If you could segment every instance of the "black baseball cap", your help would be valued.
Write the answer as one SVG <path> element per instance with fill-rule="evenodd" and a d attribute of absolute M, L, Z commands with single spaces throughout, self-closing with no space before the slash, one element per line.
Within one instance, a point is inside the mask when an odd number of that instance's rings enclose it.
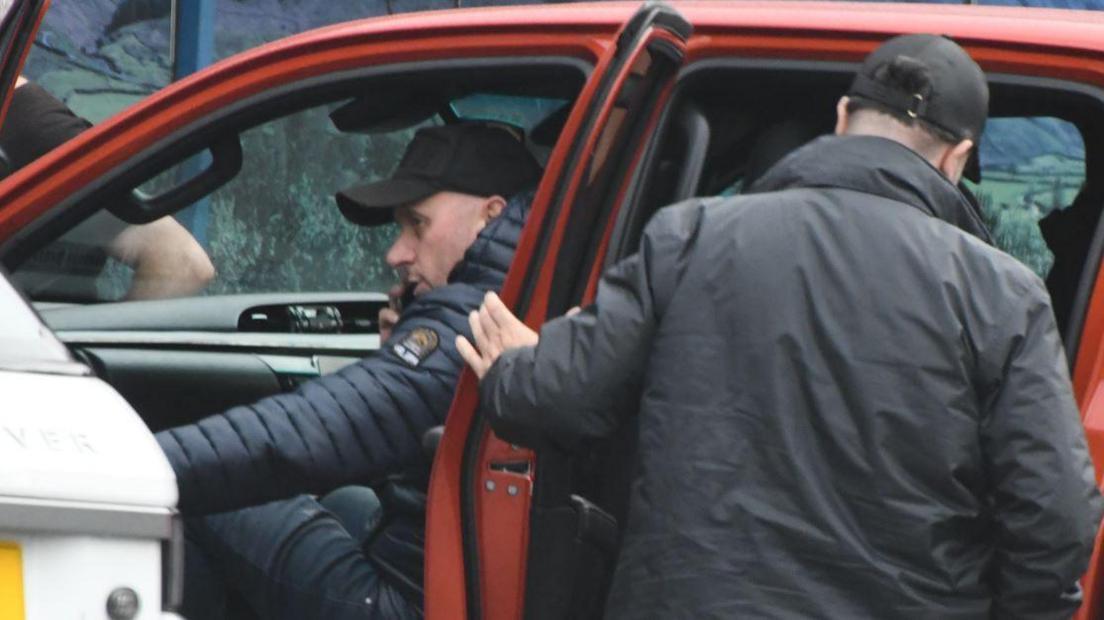
<path fill-rule="evenodd" d="M 456 124 L 429 127 L 418 130 L 406 150 L 394 174 L 389 179 L 348 188 L 336 194 L 336 201 L 343 215 L 352 222 L 366 226 L 374 226 L 391 221 L 394 208 L 420 201 L 440 191 L 450 191 L 480 196 L 498 195 L 508 197 L 535 184 L 540 178 L 542 169 L 524 145 L 520 130 L 504 124 L 481 122 L 465 122 Z"/>
<path fill-rule="evenodd" d="M 911 34 L 898 36 L 888 40 L 868 55 L 856 75 L 848 93 L 849 98 L 869 101 L 914 118 L 922 120 L 947 132 L 959 140 L 970 139 L 977 143 L 983 130 L 988 112 L 989 93 L 985 76 L 981 69 L 961 47 L 947 37 L 927 34 Z M 907 92 L 886 80 L 888 70 L 894 66 L 913 65 L 927 78 L 925 84 L 918 85 L 914 92 Z"/>

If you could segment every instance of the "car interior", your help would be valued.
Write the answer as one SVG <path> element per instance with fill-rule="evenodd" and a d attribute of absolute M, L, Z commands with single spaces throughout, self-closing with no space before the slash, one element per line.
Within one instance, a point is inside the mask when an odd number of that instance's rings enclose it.
<path fill-rule="evenodd" d="M 417 126 L 477 119 L 510 124 L 523 133 L 533 153 L 543 162 L 556 140 L 571 103 L 585 80 L 588 68 L 574 59 L 458 61 L 340 76 L 254 97 L 175 134 L 135 157 L 0 248 L 0 258 L 16 282 L 36 269 L 82 281 L 76 286 L 26 290 L 43 318 L 79 358 L 114 386 L 154 431 L 188 422 L 290 388 L 371 353 L 378 345 L 377 315 L 393 277 L 382 258 L 393 232 L 359 229 L 339 216 L 332 195 L 347 185 L 388 175 Z M 210 230 L 226 229 L 223 254 L 211 249 L 220 275 L 199 296 L 124 302 L 117 272 L 128 270 L 109 261 L 88 267 L 82 253 L 56 250 L 66 242 L 66 232 L 105 208 L 128 224 L 141 224 L 175 212 L 183 221 L 191 205 L 202 199 L 210 203 Z M 297 174 L 295 156 L 279 152 L 317 140 L 321 143 L 304 155 L 326 160 L 312 163 L 319 179 Z M 328 260 L 347 261 L 349 274 L 345 279 L 310 279 L 310 272 L 335 272 Z M 325 241 L 350 248 L 344 255 L 308 242 L 313 232 L 335 230 Z M 264 256 L 241 266 L 230 260 L 254 252 Z M 265 225 L 260 218 L 284 220 L 256 233 L 248 229 Z M 206 153 L 206 161 L 195 165 L 197 153 Z"/>
<path fill-rule="evenodd" d="M 634 213 L 620 235 L 628 241 L 618 249 L 621 255 L 632 250 L 643 224 L 658 207 L 691 197 L 737 194 L 787 151 L 819 135 L 833 131 L 835 103 L 848 86 L 852 70 L 846 67 L 811 69 L 796 62 L 793 70 L 713 62 L 687 71 L 670 111 L 662 144 L 650 165 L 656 169 L 639 201 L 625 203 Z M 990 123 L 980 146 L 981 182 L 967 184 L 967 189 L 980 197 L 995 192 L 994 199 L 1003 199 L 1001 183 L 1023 182 L 1007 176 L 1019 174 L 1036 187 L 1022 204 L 981 205 L 992 210 L 1025 209 L 1044 219 L 1077 210 L 1081 238 L 1045 238 L 1046 249 L 1055 259 L 1036 266 L 1023 251 L 1003 238 L 993 216 L 988 219 L 997 246 L 1031 266 L 1046 283 L 1055 303 L 1056 314 L 1068 350 L 1073 353 L 1085 309 L 1077 293 L 1082 292 L 1081 267 L 1099 258 L 1099 252 L 1089 252 L 1101 207 L 1096 173 L 1104 148 L 1104 128 L 1100 122 L 1104 93 L 1067 82 L 991 74 Z M 1064 166 L 1047 160 L 1033 168 L 1030 161 L 1014 166 L 1005 162 L 1011 145 L 1028 154 L 1056 154 L 1061 147 L 1074 154 Z M 1042 242 L 1054 225 L 1045 220 L 1033 234 Z M 1057 126 L 1063 132 L 1057 135 L 1027 131 L 1038 121 L 1047 131 Z M 1051 204 L 1044 204 L 1039 191 L 1045 184 Z M 607 263 L 620 256 L 606 256 Z"/>
<path fill-rule="evenodd" d="M 1046 281 L 1071 365 L 1104 244 L 1104 234 L 1099 225 L 1104 198 L 1097 182 L 1104 149 L 1104 93 L 1067 82 L 991 74 L 990 124 L 980 146 L 980 183 L 968 183 L 962 188 L 976 199 L 997 246 L 1024 262 Z M 685 69 L 653 142 L 618 213 L 604 266 L 634 252 L 646 221 L 662 206 L 697 196 L 738 195 L 773 164 L 803 143 L 834 130 L 836 101 L 848 88 L 855 67 L 841 63 L 708 61 Z M 558 617 L 544 608 L 570 609 L 569 617 L 601 617 L 604 595 L 612 577 L 620 525 L 624 522 L 634 461 L 636 432 L 632 417 L 610 438 L 569 447 L 546 445 L 539 450 L 531 523 L 527 580 L 526 618 Z M 552 292 L 550 317 L 580 302 L 580 288 L 562 287 Z"/>

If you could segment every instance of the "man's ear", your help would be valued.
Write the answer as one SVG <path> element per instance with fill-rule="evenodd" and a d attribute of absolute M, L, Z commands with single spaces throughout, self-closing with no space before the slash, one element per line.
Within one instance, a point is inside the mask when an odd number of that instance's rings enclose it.
<path fill-rule="evenodd" d="M 847 106 L 850 100 L 847 96 L 842 96 L 837 103 L 837 120 L 834 132 L 837 135 L 844 135 L 848 129 L 849 123 L 849 115 L 847 110 Z"/>
<path fill-rule="evenodd" d="M 937 166 L 940 171 L 953 183 L 958 183 L 961 177 L 966 164 L 970 156 L 970 152 L 974 145 L 973 141 L 969 139 L 965 139 L 945 151 Z"/>
<path fill-rule="evenodd" d="M 487 198 L 483 206 L 484 224 L 498 217 L 503 212 L 508 202 L 502 197 L 497 195 L 494 195 Z"/>

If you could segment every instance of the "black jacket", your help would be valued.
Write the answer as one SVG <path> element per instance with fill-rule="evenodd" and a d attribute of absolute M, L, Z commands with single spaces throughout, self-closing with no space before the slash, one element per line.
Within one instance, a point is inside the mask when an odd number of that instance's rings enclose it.
<path fill-rule="evenodd" d="M 611 269 L 601 283 L 595 304 L 576 317 L 556 319 L 542 328 L 539 346 L 508 352 L 492 367 L 481 388 L 494 427 L 507 438 L 533 440 L 534 429 L 559 440 L 607 435 L 626 416 L 639 415 L 639 454 L 622 549 L 606 612 L 615 618 L 1068 618 L 1079 602 L 1076 582 L 1086 566 L 1102 508 L 1046 290 L 1040 280 L 1017 261 L 981 241 L 982 223 L 951 184 L 911 150 L 876 137 L 825 137 L 791 154 L 756 185 L 760 194 L 729 199 L 696 200 L 662 210 L 646 228 L 640 251 Z"/>

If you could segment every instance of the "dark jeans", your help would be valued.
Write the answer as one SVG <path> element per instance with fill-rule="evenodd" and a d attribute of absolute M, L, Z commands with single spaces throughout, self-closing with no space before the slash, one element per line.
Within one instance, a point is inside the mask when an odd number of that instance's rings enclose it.
<path fill-rule="evenodd" d="M 320 501 L 306 495 L 232 512 L 186 520 L 185 592 L 183 614 L 188 620 L 217 620 L 221 618 L 257 618 L 271 620 L 420 618 L 418 608 L 382 577 L 363 551 L 381 517 L 380 505 L 371 490 L 365 487 L 350 487 L 338 490 Z"/>

